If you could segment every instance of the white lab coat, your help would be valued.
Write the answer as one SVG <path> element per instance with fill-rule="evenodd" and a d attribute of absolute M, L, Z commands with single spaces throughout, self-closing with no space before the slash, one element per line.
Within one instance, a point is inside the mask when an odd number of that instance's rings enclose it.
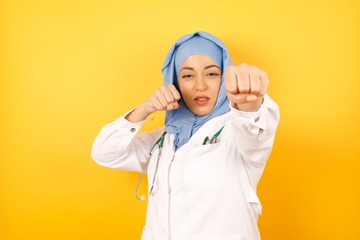
<path fill-rule="evenodd" d="M 174 135 L 166 133 L 163 149 L 158 164 L 158 170 L 155 180 L 153 194 L 148 197 L 148 204 L 146 222 L 142 235 L 142 240 L 259 240 L 260 236 L 257 225 L 258 216 L 261 212 L 261 205 L 256 193 L 256 186 L 263 172 L 267 160 L 271 151 L 279 118 L 279 110 L 277 104 L 266 94 L 263 103 L 257 112 L 244 112 L 231 108 L 230 112 L 212 119 L 206 123 L 191 137 L 189 141 L 175 152 L 173 150 Z M 115 121 L 103 127 L 93 144 L 92 157 L 99 164 L 107 167 L 140 172 L 146 169 L 146 163 L 150 160 L 147 172 L 149 189 L 151 187 L 155 171 L 159 149 L 155 147 L 150 158 L 149 151 L 164 131 L 164 127 L 150 132 L 137 134 L 143 123 L 131 123 L 124 118 L 126 114 Z M 224 127 L 217 143 L 202 145 L 205 136 L 213 136 L 223 125 Z"/>

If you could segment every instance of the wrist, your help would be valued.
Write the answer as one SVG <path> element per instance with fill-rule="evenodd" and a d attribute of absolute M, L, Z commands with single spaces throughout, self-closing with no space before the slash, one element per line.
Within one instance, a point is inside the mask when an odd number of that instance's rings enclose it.
<path fill-rule="evenodd" d="M 261 97 L 258 97 L 255 101 L 251 102 L 243 103 L 242 104 L 234 103 L 231 104 L 233 108 L 234 108 L 240 111 L 249 112 L 255 112 L 259 109 L 262 104 L 264 99 L 262 95 Z"/>
<path fill-rule="evenodd" d="M 146 102 L 144 102 L 138 106 L 138 110 L 141 111 L 144 116 L 147 116 L 144 118 L 146 118 L 153 113 L 157 111 L 150 108 L 148 106 L 147 108 Z"/>
<path fill-rule="evenodd" d="M 146 109 L 146 106 L 143 104 L 141 104 L 137 107 L 126 116 L 125 115 L 125 119 L 131 122 L 135 123 L 140 122 L 146 120 L 146 119 L 152 112 L 149 113 Z"/>

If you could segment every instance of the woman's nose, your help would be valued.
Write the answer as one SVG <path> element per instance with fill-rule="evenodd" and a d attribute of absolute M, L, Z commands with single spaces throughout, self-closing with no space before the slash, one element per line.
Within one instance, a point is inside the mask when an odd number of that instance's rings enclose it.
<path fill-rule="evenodd" d="M 204 78 L 202 77 L 198 77 L 196 80 L 196 81 L 195 85 L 196 83 L 195 90 L 198 91 L 205 91 L 208 87 Z"/>

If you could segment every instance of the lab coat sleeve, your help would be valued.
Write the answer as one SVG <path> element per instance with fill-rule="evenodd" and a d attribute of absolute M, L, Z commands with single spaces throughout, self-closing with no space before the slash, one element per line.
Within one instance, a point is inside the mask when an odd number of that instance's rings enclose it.
<path fill-rule="evenodd" d="M 272 148 L 279 119 L 279 106 L 266 94 L 263 102 L 259 109 L 255 112 L 248 112 L 240 111 L 232 107 L 230 102 L 231 114 L 231 127 L 230 132 L 232 133 L 233 139 L 237 149 L 241 153 L 245 160 L 252 164 L 259 165 L 264 165 L 269 156 Z"/>
<path fill-rule="evenodd" d="M 115 121 L 104 126 L 94 141 L 91 152 L 91 156 L 95 162 L 102 166 L 129 171 L 142 172 L 150 158 L 149 153 L 152 146 L 156 140 L 156 137 L 161 129 L 154 130 L 153 132 L 147 132 L 140 134 L 138 133 L 144 122 L 133 123 L 126 120 L 125 117 L 129 112 L 128 112 Z"/>

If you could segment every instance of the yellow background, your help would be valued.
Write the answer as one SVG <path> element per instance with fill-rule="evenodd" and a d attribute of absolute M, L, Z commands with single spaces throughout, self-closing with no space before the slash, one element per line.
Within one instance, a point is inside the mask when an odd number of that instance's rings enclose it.
<path fill-rule="evenodd" d="M 135 201 L 134 194 L 138 174 L 109 169 L 97 165 L 90 159 L 90 151 L 93 140 L 103 125 L 114 120 L 149 96 L 162 82 L 161 67 L 166 53 L 175 40 L 182 35 L 197 30 L 209 31 L 221 38 L 229 48 L 235 63 L 246 62 L 268 71 L 270 79 L 269 93 L 281 108 L 281 119 L 273 151 L 259 186 L 258 192 L 264 208 L 259 224 L 263 240 L 360 239 L 360 139 L 360 92 L 360 4 L 359 0 L 325 1 L 306 0 L 302 1 L 281 0 L 197 1 L 192 0 L 166 1 L 155 0 L 149 1 L 89 1 L 1 0 L 0 5 L 0 124 L 0 236 L 1 240 L 114 239 L 139 239 L 145 218 L 146 202 Z M 149 121 L 145 123 L 144 130 L 160 126 L 164 115 L 158 114 L 151 126 Z"/>

